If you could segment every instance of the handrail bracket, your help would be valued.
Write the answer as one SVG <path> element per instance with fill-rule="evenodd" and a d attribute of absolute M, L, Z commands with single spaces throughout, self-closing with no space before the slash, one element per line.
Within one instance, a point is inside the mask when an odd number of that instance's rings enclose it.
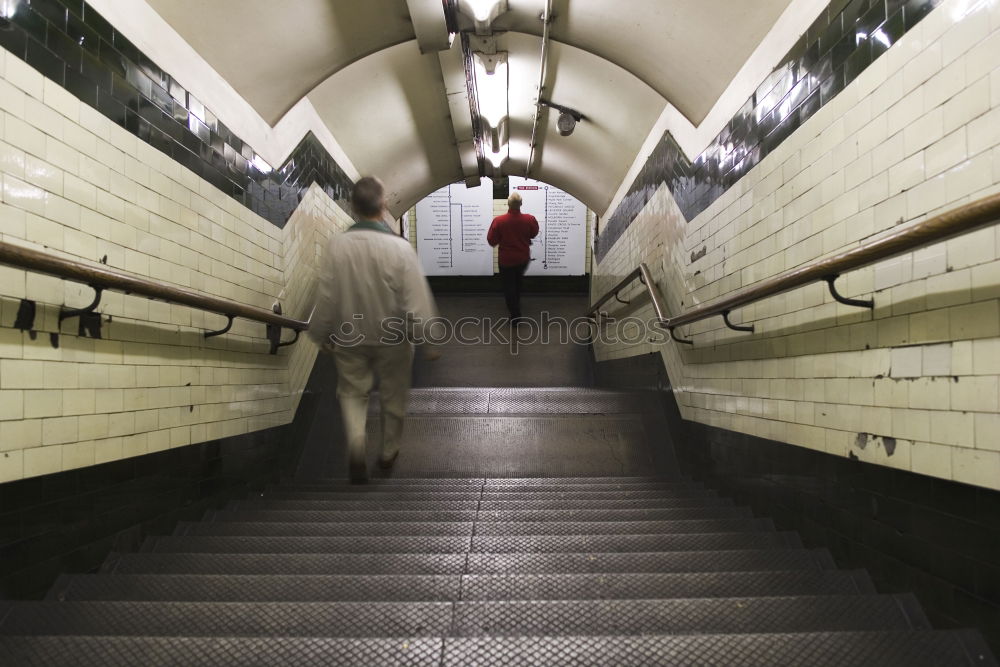
<path fill-rule="evenodd" d="M 838 302 L 845 305 L 864 308 L 873 309 L 875 305 L 873 299 L 866 300 L 849 298 L 845 297 L 838 292 L 836 288 L 835 281 L 840 277 L 838 273 L 834 275 L 827 276 L 823 279 L 827 282 L 831 296 Z"/>
<path fill-rule="evenodd" d="M 213 331 L 208 331 L 204 332 L 204 337 L 207 338 L 213 337 L 225 334 L 230 330 L 233 323 L 234 317 L 233 315 L 227 315 L 227 323 L 225 327 L 221 329 Z"/>
<path fill-rule="evenodd" d="M 93 313 L 99 305 L 102 298 L 103 288 L 98 286 L 90 285 L 91 288 L 95 290 L 95 295 L 93 300 L 88 306 L 81 308 L 71 308 L 61 307 L 58 318 L 60 324 L 66 319 L 74 317 L 82 317 Z"/>
<path fill-rule="evenodd" d="M 620 297 L 618 292 L 615 292 L 614 296 L 616 300 L 620 303 L 625 305 L 629 305 L 630 304 L 630 300 L 625 300 Z"/>
<path fill-rule="evenodd" d="M 694 345 L 694 341 L 678 338 L 675 332 L 675 327 L 668 327 L 669 332 L 671 337 L 675 342 L 688 345 Z"/>
<path fill-rule="evenodd" d="M 732 323 L 729 317 L 731 310 L 725 310 L 722 314 L 725 323 L 727 327 L 735 331 L 744 332 L 754 332 L 755 329 L 754 325 L 737 325 Z"/>

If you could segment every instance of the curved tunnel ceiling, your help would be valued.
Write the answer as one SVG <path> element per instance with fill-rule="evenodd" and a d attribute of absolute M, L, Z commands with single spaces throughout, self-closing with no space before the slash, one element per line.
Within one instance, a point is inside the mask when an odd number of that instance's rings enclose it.
<path fill-rule="evenodd" d="M 264 120 L 273 125 L 302 98 L 328 77 L 354 62 L 390 46 L 415 38 L 405 0 L 297 0 L 276 3 L 272 0 L 147 0 L 156 12 L 163 18 L 254 107 Z"/>
<path fill-rule="evenodd" d="M 463 176 L 437 53 L 420 54 L 405 0 L 295 0 L 292 11 L 262 0 L 147 0 L 152 7 L 272 125 L 306 96 L 359 171 L 381 175 L 389 187 L 393 212 L 398 214 L 426 194 Z M 556 111 L 541 111 L 538 141 L 530 176 L 565 189 L 596 211 L 605 210 L 668 100 L 696 124 L 702 120 L 791 0 L 630 0 L 629 4 L 604 0 L 553 0 L 554 21 L 544 96 L 587 115 L 571 137 L 560 137 L 555 127 Z M 503 172 L 525 174 L 540 61 L 543 0 L 509 0 L 510 10 L 494 22 L 499 47 L 510 55 L 510 157 Z"/>
<path fill-rule="evenodd" d="M 696 126 L 702 121 L 744 63 L 792 0 L 630 0 L 626 2 L 602 0 L 553 0 L 552 39 L 585 50 L 610 61 L 631 72 L 671 103 Z M 510 30 L 541 35 L 540 11 L 545 5 L 537 0 L 509 0 L 510 11 L 500 16 L 494 24 L 495 30 Z"/>

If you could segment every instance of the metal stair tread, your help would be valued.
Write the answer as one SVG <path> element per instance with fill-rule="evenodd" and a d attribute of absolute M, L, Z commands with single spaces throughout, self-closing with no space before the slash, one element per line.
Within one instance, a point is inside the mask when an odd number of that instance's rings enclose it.
<path fill-rule="evenodd" d="M 443 666 L 452 667 L 475 665 L 515 664 L 527 667 L 573 667 L 615 665 L 619 667 L 635 667 L 653 665 L 684 667 L 692 665 L 726 665 L 730 667 L 770 667 L 774 665 L 808 665 L 812 667 L 842 667 L 846 665 L 878 665 L 882 667 L 988 667 L 996 664 L 978 633 L 964 630 L 906 631 L 880 631 L 683 635 L 612 636 L 598 635 L 550 637 L 496 637 L 450 638 L 445 639 Z"/>
<path fill-rule="evenodd" d="M 225 535 L 324 536 L 355 535 L 359 536 L 396 535 L 417 536 L 428 535 L 533 535 L 616 534 L 672 534 L 695 533 L 774 531 L 773 522 L 767 519 L 721 519 L 668 521 L 584 522 L 394 522 L 244 522 L 238 521 L 180 522 L 175 535 Z"/>
<path fill-rule="evenodd" d="M 105 564 L 104 572 L 142 574 L 172 573 L 185 574 L 440 574 L 513 574 L 628 573 L 754 571 L 809 569 L 833 569 L 833 561 L 827 551 L 803 549 L 759 549 L 640 553 L 583 553 L 493 554 L 479 553 L 433 554 L 421 553 L 387 554 L 342 553 L 278 554 L 156 553 L 113 554 Z"/>
<path fill-rule="evenodd" d="M 794 632 L 824 630 L 929 629 L 929 625 L 912 596 L 872 595 L 817 596 L 627 600 L 513 601 L 460 602 L 456 604 L 452 632 L 458 636 L 495 635 L 621 634 L 645 634 L 656 633 L 689 634 L 780 632 Z"/>
<path fill-rule="evenodd" d="M 407 664 L 415 667 L 517 664 L 529 667 L 600 667 L 611 664 L 626 667 L 643 665 L 686 666 L 694 664 L 723 664 L 735 667 L 769 667 L 775 664 L 807 664 L 813 667 L 840 667 L 844 665 L 875 665 L 891 667 L 996 667 L 977 633 L 962 630 L 892 631 L 690 635 L 517 637 L 460 638 L 422 637 L 370 638 L 282 637 L 143 637 L 19 636 L 0 637 L 0 662 L 7 664 L 73 665 L 77 667 L 123 667 L 141 664 L 167 664 L 207 667 L 230 664 L 326 666 L 332 664 Z"/>
<path fill-rule="evenodd" d="M 874 589 L 867 575 L 860 571 L 814 570 L 748 572 L 544 575 L 249 575 L 118 574 L 112 575 L 85 574 L 60 576 L 47 600 L 134 601 L 240 601 L 279 602 L 302 601 L 416 601 L 529 599 L 534 600 L 677 598 L 770 596 L 873 593 Z"/>

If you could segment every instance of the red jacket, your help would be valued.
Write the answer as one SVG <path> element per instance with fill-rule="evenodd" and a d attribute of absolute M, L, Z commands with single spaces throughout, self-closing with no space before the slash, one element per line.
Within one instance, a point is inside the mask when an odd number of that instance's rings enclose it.
<path fill-rule="evenodd" d="M 499 246 L 499 266 L 507 267 L 527 264 L 530 260 L 530 240 L 536 237 L 539 231 L 538 222 L 534 216 L 509 210 L 507 214 L 496 217 L 492 222 L 486 239 L 491 246 Z"/>

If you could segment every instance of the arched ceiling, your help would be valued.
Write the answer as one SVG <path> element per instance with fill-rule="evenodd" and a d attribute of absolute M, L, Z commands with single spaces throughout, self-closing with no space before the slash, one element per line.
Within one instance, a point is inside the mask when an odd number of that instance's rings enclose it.
<path fill-rule="evenodd" d="M 358 60 L 392 45 L 415 39 L 405 0 L 217 0 L 148 0 L 149 4 L 272 125 L 303 97 L 331 75 Z"/>
<path fill-rule="evenodd" d="M 293 3 L 253 0 L 147 0 L 152 7 L 272 125 L 304 97 L 309 100 L 360 173 L 380 174 L 392 193 L 393 213 L 398 213 L 438 187 L 464 178 L 456 136 L 447 96 L 442 65 L 437 53 L 421 53 L 409 8 L 418 5 L 435 17 L 442 0 L 297 0 Z M 553 23 L 543 96 L 586 115 L 569 138 L 558 135 L 555 110 L 542 109 L 530 176 L 565 189 L 597 211 L 605 210 L 654 124 L 669 102 L 698 125 L 791 0 L 631 0 L 627 3 L 604 0 L 553 0 Z M 492 23 L 498 48 L 509 53 L 510 159 L 502 166 L 505 174 L 525 174 L 538 84 L 544 0 L 509 0 L 509 9 Z M 472 21 L 462 16 L 459 25 L 471 31 Z"/>
<path fill-rule="evenodd" d="M 701 122 L 740 68 L 787 6 L 791 0 L 631 0 L 627 2 L 603 0 L 553 0 L 552 39 L 590 52 L 616 64 L 632 73 L 669 101 L 695 125 Z M 539 19 L 542 3 L 537 0 L 509 0 L 510 11 L 500 16 L 494 24 L 495 31 L 509 30 L 541 35 L 542 23 Z"/>

